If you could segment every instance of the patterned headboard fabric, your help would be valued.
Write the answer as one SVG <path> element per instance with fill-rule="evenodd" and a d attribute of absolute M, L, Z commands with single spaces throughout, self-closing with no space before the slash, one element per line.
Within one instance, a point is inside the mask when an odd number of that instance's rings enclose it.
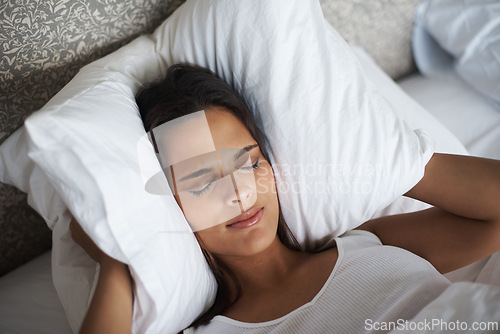
<path fill-rule="evenodd" d="M 175 10 L 184 0 L 97 0 L 92 1 L 70 0 L 27 0 L 23 1 L 5 0 L 0 5 L 0 144 L 22 124 L 25 118 L 34 111 L 40 108 L 68 82 L 82 66 L 115 50 L 139 35 L 151 31 Z M 349 42 L 364 47 L 387 73 L 395 79 L 414 71 L 410 42 L 413 10 L 419 0 L 320 0 L 326 18 Z M 0 276 L 45 251 L 51 248 L 51 235 L 42 218 L 27 205 L 26 196 L 13 187 L 0 183 Z"/>
<path fill-rule="evenodd" d="M 177 8 L 185 0 L 97 0 L 91 1 L 69 0 L 33 0 L 21 1 L 5 0 L 0 7 L 0 144 L 23 123 L 24 119 L 34 111 L 40 108 L 66 84 L 84 65 L 117 49 L 139 35 L 149 32 L 157 26 Z M 51 247 L 51 233 L 40 216 L 27 205 L 26 195 L 13 187 L 0 183 L 0 276 Z"/>
<path fill-rule="evenodd" d="M 389 76 L 396 80 L 416 71 L 411 48 L 411 38 L 413 22 L 414 9 L 421 0 L 350 0 L 346 1 L 340 0 L 320 0 L 325 18 L 349 43 L 363 47 Z"/>

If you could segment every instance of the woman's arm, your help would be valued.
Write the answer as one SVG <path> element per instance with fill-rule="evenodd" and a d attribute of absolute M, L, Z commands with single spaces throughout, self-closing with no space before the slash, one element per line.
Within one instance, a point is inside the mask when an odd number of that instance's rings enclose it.
<path fill-rule="evenodd" d="M 74 240 L 95 260 L 100 263 L 100 271 L 98 281 L 94 295 L 80 330 L 81 334 L 90 333 L 96 334 L 103 333 L 132 333 L 133 301 L 133 282 L 128 269 L 126 265 L 110 257 L 100 250 L 83 230 L 76 220 L 73 219 L 70 224 L 70 228 Z"/>
<path fill-rule="evenodd" d="M 381 239 L 382 243 L 404 248 L 425 258 L 443 273 L 465 266 L 500 250 L 500 161 L 473 157 L 435 153 L 427 165 L 424 176 L 419 183 L 405 195 L 432 205 L 436 207 L 418 212 L 378 218 L 361 225 L 360 228 L 373 232 Z"/>

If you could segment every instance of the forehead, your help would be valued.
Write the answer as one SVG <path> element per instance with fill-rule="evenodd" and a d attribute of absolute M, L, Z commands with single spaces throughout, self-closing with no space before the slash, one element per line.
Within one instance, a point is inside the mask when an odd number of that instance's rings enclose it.
<path fill-rule="evenodd" d="M 235 116 L 223 107 L 212 107 L 205 112 L 214 144 L 216 148 L 240 148 L 255 142 L 255 140 L 245 125 Z"/>
<path fill-rule="evenodd" d="M 240 148 L 256 142 L 246 127 L 239 119 L 228 111 L 223 107 L 212 107 L 202 111 L 196 112 L 168 122 L 154 129 L 153 130 L 159 149 L 166 160 L 165 164 L 172 165 L 184 160 L 211 152 L 221 148 Z"/>

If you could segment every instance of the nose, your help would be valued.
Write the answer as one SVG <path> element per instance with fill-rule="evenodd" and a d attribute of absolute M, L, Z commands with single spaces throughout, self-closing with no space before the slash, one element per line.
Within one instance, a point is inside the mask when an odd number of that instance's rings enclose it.
<path fill-rule="evenodd" d="M 236 193 L 236 194 L 238 197 L 237 199 L 233 199 L 233 202 L 237 202 L 238 200 L 242 202 L 246 202 L 247 201 L 252 197 L 253 193 L 252 189 L 249 187 L 243 187 L 243 191 L 239 188 L 235 189 Z"/>
<path fill-rule="evenodd" d="M 229 206 L 240 206 L 242 212 L 246 211 L 253 206 L 256 201 L 257 195 L 256 191 L 255 180 L 251 180 L 240 178 L 236 175 L 233 174 L 232 179 L 234 191 L 231 196 L 228 197 L 226 204 Z"/>

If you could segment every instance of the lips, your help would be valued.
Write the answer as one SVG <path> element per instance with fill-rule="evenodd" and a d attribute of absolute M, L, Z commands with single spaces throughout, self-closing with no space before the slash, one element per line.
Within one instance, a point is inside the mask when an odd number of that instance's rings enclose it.
<path fill-rule="evenodd" d="M 252 208 L 240 215 L 231 220 L 227 225 L 226 223 L 226 227 L 236 228 L 243 229 L 241 228 L 246 228 L 254 225 L 259 222 L 262 217 L 263 213 L 263 207 L 258 207 L 260 208 Z"/>

